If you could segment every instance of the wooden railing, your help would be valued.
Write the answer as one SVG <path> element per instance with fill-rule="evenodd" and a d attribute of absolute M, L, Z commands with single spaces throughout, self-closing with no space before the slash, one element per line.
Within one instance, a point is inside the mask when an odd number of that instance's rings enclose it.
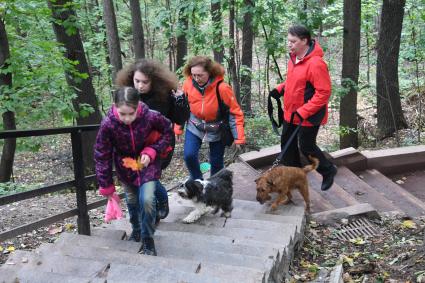
<path fill-rule="evenodd" d="M 70 134 L 71 138 L 74 176 L 74 180 L 43 187 L 28 191 L 4 196 L 0 197 L 0 206 L 11 203 L 28 199 L 50 193 L 56 192 L 74 187 L 76 188 L 77 208 L 73 209 L 24 225 L 0 233 L 0 242 L 14 237 L 54 223 L 73 216 L 78 216 L 77 220 L 78 230 L 78 234 L 90 235 L 90 223 L 88 213 L 89 210 L 102 206 L 106 203 L 106 199 L 87 204 L 86 191 L 87 189 L 86 182 L 94 180 L 95 175 L 85 176 L 82 147 L 82 132 L 98 130 L 99 125 L 87 125 L 81 126 L 48 129 L 4 131 L 0 132 L 0 139 L 19 138 L 25 137 L 44 136 L 62 134 Z"/>

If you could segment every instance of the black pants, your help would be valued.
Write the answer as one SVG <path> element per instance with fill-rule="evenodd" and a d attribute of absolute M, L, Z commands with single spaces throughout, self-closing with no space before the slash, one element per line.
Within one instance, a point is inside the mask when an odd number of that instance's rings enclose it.
<path fill-rule="evenodd" d="M 333 165 L 325 156 L 316 143 L 317 134 L 320 126 L 306 127 L 302 126 L 298 133 L 296 138 L 293 139 L 286 152 L 283 156 L 281 163 L 286 166 L 302 167 L 300 158 L 299 149 L 306 158 L 310 155 L 319 159 L 319 165 L 317 169 L 318 172 L 323 175 L 327 173 L 331 169 Z M 283 148 L 298 125 L 288 123 L 284 120 L 283 125 L 281 140 L 281 150 Z"/>

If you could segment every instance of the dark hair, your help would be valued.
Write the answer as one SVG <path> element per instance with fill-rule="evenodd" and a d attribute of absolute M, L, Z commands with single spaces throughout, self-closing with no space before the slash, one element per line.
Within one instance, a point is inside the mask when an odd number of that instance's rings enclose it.
<path fill-rule="evenodd" d="M 172 90 L 176 90 L 178 86 L 178 79 L 176 75 L 172 72 L 168 70 L 168 68 L 159 62 L 149 59 L 140 59 L 134 63 L 127 66 L 118 72 L 116 78 L 115 82 L 117 86 L 122 87 L 128 86 L 129 87 L 134 87 L 133 77 L 135 72 L 138 71 L 142 73 L 150 79 L 151 83 L 151 92 L 155 94 L 155 98 L 161 101 L 167 101 L 169 95 Z"/>
<path fill-rule="evenodd" d="M 193 56 L 184 67 L 183 72 L 184 76 L 187 77 L 191 76 L 191 68 L 197 66 L 202 66 L 209 75 L 209 76 L 213 77 L 222 76 L 224 75 L 224 68 L 218 63 L 207 56 Z"/>
<path fill-rule="evenodd" d="M 307 39 L 307 43 L 310 44 L 311 42 L 311 34 L 310 32 L 305 26 L 301 25 L 293 25 L 288 29 L 288 33 L 301 39 Z"/>
<path fill-rule="evenodd" d="M 135 89 L 131 87 L 121 87 L 114 92 L 114 102 L 117 108 L 123 105 L 124 105 L 137 109 L 139 102 L 139 95 L 136 89 Z"/>

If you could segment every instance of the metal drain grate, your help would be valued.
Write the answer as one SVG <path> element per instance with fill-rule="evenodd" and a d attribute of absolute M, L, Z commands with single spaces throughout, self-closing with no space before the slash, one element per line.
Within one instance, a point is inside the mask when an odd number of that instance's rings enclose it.
<path fill-rule="evenodd" d="M 357 219 L 346 225 L 342 226 L 340 230 L 336 233 L 336 237 L 341 240 L 348 240 L 355 239 L 359 237 L 370 237 L 379 235 L 379 233 L 372 223 L 367 219 L 365 218 L 357 218 Z"/>

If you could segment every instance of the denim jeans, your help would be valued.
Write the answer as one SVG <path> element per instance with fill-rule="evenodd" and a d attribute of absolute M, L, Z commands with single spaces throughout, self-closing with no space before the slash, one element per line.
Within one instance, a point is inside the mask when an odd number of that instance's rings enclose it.
<path fill-rule="evenodd" d="M 155 231 L 155 224 L 156 220 L 157 206 L 156 191 L 158 191 L 160 186 L 162 186 L 159 181 L 151 181 L 144 184 L 138 188 L 133 186 L 129 186 L 125 185 L 124 187 L 126 195 L 126 200 L 129 212 L 130 221 L 133 231 L 141 231 L 142 238 L 152 237 Z"/>
<path fill-rule="evenodd" d="M 188 130 L 186 130 L 185 138 L 184 151 L 184 158 L 186 166 L 190 174 L 190 178 L 194 180 L 197 179 L 203 179 L 202 172 L 200 171 L 199 152 L 202 143 L 201 139 Z M 209 159 L 211 166 L 211 176 L 221 170 L 224 166 L 224 150 L 225 148 L 220 140 L 215 142 L 209 142 Z"/>

